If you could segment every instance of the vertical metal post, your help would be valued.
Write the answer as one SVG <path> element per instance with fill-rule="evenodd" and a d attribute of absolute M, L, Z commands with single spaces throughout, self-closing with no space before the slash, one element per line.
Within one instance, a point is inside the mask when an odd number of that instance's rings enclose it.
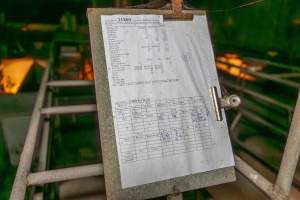
<path fill-rule="evenodd" d="M 294 112 L 294 114 L 290 128 L 290 129 L 283 155 L 279 171 L 276 181 L 275 187 L 278 187 L 282 189 L 287 195 L 288 193 L 289 195 L 292 184 L 294 175 L 298 161 L 300 150 L 300 94 L 299 92 L 296 106 Z"/>
<path fill-rule="evenodd" d="M 50 125 L 50 121 L 48 120 L 44 120 L 42 128 L 42 132 L 40 141 L 40 145 L 38 155 L 38 163 L 37 170 L 40 171 L 44 171 L 46 170 L 48 154 L 48 145 L 49 139 Z M 31 193 L 29 199 L 38 200 L 43 200 L 44 198 L 43 193 L 41 192 L 36 193 L 36 188 L 34 187 L 32 187 L 30 191 Z M 49 107 L 51 106 L 52 98 L 52 92 L 49 92 L 47 96 L 47 99 L 46 106 Z M 51 116 L 47 116 L 44 118 L 48 118 Z"/>
<path fill-rule="evenodd" d="M 43 126 L 41 141 L 39 154 L 38 169 L 40 171 L 44 171 L 46 170 L 48 154 L 49 133 L 50 131 L 50 122 L 51 121 L 48 120 L 44 121 Z M 52 94 L 53 93 L 49 92 L 47 98 L 47 106 L 50 107 L 52 103 L 51 104 L 52 98 Z M 46 118 L 48 118 L 51 116 L 47 115 Z"/>
<path fill-rule="evenodd" d="M 26 191 L 27 183 L 27 176 L 30 171 L 33 156 L 39 128 L 41 120 L 41 116 L 40 111 L 43 105 L 46 91 L 49 72 L 49 66 L 45 71 L 42 79 L 35 105 L 33 111 L 27 134 L 26 138 L 21 155 L 20 154 L 20 159 L 14 182 L 10 196 L 10 200 L 20 200 L 24 199 Z"/>

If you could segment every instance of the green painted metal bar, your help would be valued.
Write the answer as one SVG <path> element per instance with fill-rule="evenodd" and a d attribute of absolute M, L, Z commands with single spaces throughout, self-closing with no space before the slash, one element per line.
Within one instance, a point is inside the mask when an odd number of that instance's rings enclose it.
<path fill-rule="evenodd" d="M 235 84 L 233 84 L 229 82 L 224 80 L 223 82 L 222 80 L 222 84 L 233 89 L 238 90 L 246 94 L 250 95 L 268 103 L 275 105 L 288 110 L 288 111 L 292 111 L 293 109 L 293 107 L 289 105 L 283 103 L 275 99 L 269 97 L 265 95 L 255 92 L 251 90 Z"/>
<path fill-rule="evenodd" d="M 217 61 L 224 64 L 229 65 L 235 68 L 239 68 L 241 71 L 259 78 L 272 81 L 281 84 L 288 86 L 293 88 L 300 89 L 300 84 L 293 81 L 283 79 L 276 76 L 270 75 L 262 72 L 252 71 L 251 69 L 231 64 L 229 64 L 225 62 Z"/>

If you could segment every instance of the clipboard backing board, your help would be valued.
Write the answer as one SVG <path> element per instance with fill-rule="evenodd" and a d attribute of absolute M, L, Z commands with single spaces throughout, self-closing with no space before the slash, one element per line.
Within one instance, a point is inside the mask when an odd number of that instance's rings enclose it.
<path fill-rule="evenodd" d="M 104 169 L 104 173 L 107 199 L 146 199 L 174 193 L 179 191 L 182 192 L 201 188 L 224 183 L 235 181 L 234 167 L 229 167 L 201 173 L 171 179 L 143 185 L 122 189 L 121 184 L 120 171 L 115 134 L 112 111 L 111 101 L 105 56 L 100 15 L 127 14 L 131 15 L 146 14 L 151 14 L 158 15 L 171 14 L 172 10 L 168 10 L 118 9 L 107 9 L 90 8 L 87 12 L 89 22 L 89 26 L 93 63 L 98 114 L 99 126 Z M 185 10 L 184 12 L 196 15 L 205 15 L 205 12 L 198 10 Z"/>

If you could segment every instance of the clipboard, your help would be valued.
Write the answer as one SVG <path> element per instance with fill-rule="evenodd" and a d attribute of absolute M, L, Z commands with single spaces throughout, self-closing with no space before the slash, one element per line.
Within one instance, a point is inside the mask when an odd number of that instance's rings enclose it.
<path fill-rule="evenodd" d="M 181 10 L 181 4 L 179 7 L 173 6 L 173 10 L 132 9 L 90 8 L 87 11 L 89 25 L 91 45 L 95 82 L 99 127 L 103 161 L 106 192 L 107 199 L 146 199 L 193 190 L 206 187 L 234 181 L 236 180 L 234 167 L 229 167 L 201 173 L 161 181 L 133 187 L 122 189 L 121 184 L 120 172 L 113 118 L 112 113 L 112 109 L 106 62 L 100 16 L 103 15 L 112 15 L 116 14 L 133 15 L 146 14 L 163 15 L 166 20 L 191 20 L 194 15 L 205 15 L 205 12 L 200 10 Z"/>

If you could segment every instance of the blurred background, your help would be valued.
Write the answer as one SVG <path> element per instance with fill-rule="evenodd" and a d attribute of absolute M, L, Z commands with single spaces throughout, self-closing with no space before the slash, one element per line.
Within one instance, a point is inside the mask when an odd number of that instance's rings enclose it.
<path fill-rule="evenodd" d="M 191 7 L 206 10 L 220 80 L 224 94 L 236 93 L 242 97 L 243 103 L 239 109 L 227 113 L 230 134 L 235 152 L 270 180 L 274 180 L 275 176 L 278 171 L 300 84 L 300 2 L 296 0 L 188 0 L 184 2 Z M 0 199 L 8 199 L 22 148 L 43 72 L 51 64 L 51 79 L 64 80 L 93 80 L 93 75 L 86 12 L 87 7 L 123 7 L 149 3 L 147 0 L 50 0 L 0 0 Z M 51 128 L 46 169 L 53 169 L 101 162 L 96 113 L 90 114 L 54 116 L 50 118 Z M 238 182 L 185 193 L 184 199 L 267 199 L 264 195 L 239 174 Z M 94 89 L 89 87 L 75 89 L 61 88 L 53 90 L 53 105 L 65 105 L 85 103 L 95 103 Z M 95 180 L 79 180 L 83 182 L 68 181 L 60 183 L 48 184 L 36 190 L 42 192 L 44 199 L 74 199 L 78 194 L 70 192 L 72 186 L 85 183 L 90 184 Z M 291 199 L 300 199 L 300 170 L 296 170 Z M 91 188 L 81 192 L 80 196 L 97 192 L 97 186 L 94 192 Z M 33 171 L 38 171 L 38 156 L 32 167 Z M 28 198 L 33 199 L 29 193 Z"/>

